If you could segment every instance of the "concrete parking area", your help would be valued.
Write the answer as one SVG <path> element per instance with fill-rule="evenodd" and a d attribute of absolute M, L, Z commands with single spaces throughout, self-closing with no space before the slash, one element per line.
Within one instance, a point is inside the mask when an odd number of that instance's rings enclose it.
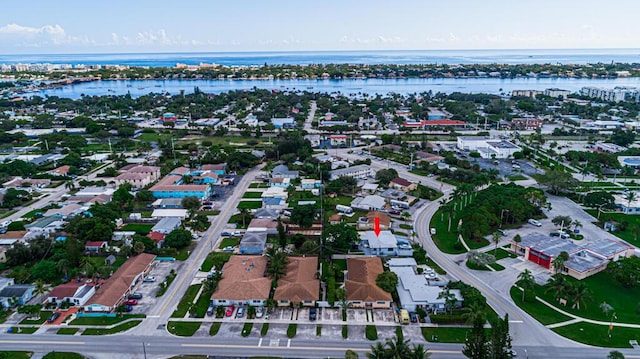
<path fill-rule="evenodd" d="M 375 309 L 377 310 L 373 310 L 374 323 L 377 322 L 383 322 L 387 323 L 396 321 L 395 320 L 395 314 L 393 310 L 391 309 Z"/>
<path fill-rule="evenodd" d="M 321 313 L 319 317 L 324 321 L 341 321 L 342 317 L 341 313 L 342 309 L 338 308 L 321 308 L 320 313 Z"/>
<path fill-rule="evenodd" d="M 160 287 L 160 283 L 162 283 L 170 273 L 172 269 L 178 271 L 182 264 L 182 262 L 158 261 L 149 274 L 150 276 L 154 276 L 157 280 L 154 282 L 140 282 L 132 291 L 142 294 L 142 298 L 137 300 L 138 304 L 134 306 L 132 313 L 137 314 L 142 314 L 147 313 L 152 306 L 158 301 L 156 295 Z"/>
<path fill-rule="evenodd" d="M 366 323 L 367 321 L 367 315 L 365 310 L 363 309 L 347 309 L 347 322 L 350 323 Z"/>

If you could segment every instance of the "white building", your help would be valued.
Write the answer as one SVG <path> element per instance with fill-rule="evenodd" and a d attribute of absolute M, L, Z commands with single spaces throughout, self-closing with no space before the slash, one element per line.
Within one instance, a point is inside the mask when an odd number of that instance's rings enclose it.
<path fill-rule="evenodd" d="M 368 165 L 361 164 L 363 165 L 358 165 L 345 168 L 338 169 L 336 170 L 330 171 L 330 180 L 335 180 L 343 176 L 356 178 L 357 179 L 365 179 L 374 175 L 372 168 Z"/>
<path fill-rule="evenodd" d="M 461 150 L 473 152 L 479 152 L 482 158 L 493 158 L 502 159 L 511 157 L 516 152 L 522 151 L 520 147 L 508 141 L 502 140 L 492 140 L 487 137 L 481 137 L 459 136 L 457 139 L 457 148 Z"/>

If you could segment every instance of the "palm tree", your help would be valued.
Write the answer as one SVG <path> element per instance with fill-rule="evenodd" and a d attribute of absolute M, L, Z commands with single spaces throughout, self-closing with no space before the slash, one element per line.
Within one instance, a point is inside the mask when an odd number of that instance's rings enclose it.
<path fill-rule="evenodd" d="M 555 292 L 555 299 L 558 300 L 567 294 L 567 288 L 568 290 L 566 279 L 563 275 L 558 274 L 554 274 L 547 282 L 548 287 L 545 291 L 545 293 L 553 291 Z"/>
<path fill-rule="evenodd" d="M 266 256 L 270 259 L 267 268 L 267 272 L 274 282 L 276 282 L 286 273 L 286 269 L 288 262 L 288 260 L 285 253 L 277 248 L 271 247 L 267 252 Z M 271 250 L 271 248 L 275 248 L 275 250 Z"/>
<path fill-rule="evenodd" d="M 572 222 L 573 228 L 577 230 L 578 228 L 583 227 L 583 225 L 579 220 L 575 220 Z"/>
<path fill-rule="evenodd" d="M 494 256 L 496 256 L 497 252 L 497 248 L 500 241 L 501 236 L 498 232 L 494 232 L 492 237 L 492 241 L 495 245 L 494 252 Z"/>
<path fill-rule="evenodd" d="M 46 284 L 41 280 L 36 280 L 34 283 L 35 286 L 33 291 L 36 295 L 36 296 L 45 294 L 49 289 L 50 289 L 48 285 Z"/>
<path fill-rule="evenodd" d="M 631 202 L 633 202 L 636 198 L 636 192 L 632 191 L 627 191 L 624 197 L 628 201 L 627 212 L 631 207 Z"/>
<path fill-rule="evenodd" d="M 526 269 L 518 275 L 518 279 L 517 283 L 523 290 L 523 294 L 522 299 L 523 303 L 525 299 L 525 293 L 529 290 L 533 290 L 535 284 L 535 280 L 533 275 L 532 272 L 527 269 Z"/>
<path fill-rule="evenodd" d="M 140 254 L 144 252 L 145 248 L 145 246 L 143 242 L 142 241 L 138 241 L 134 243 L 133 250 L 134 250 L 136 254 Z"/>
<path fill-rule="evenodd" d="M 367 353 L 367 358 L 370 359 L 386 359 L 387 355 L 385 345 L 381 342 L 377 342 L 375 346 L 371 345 L 371 353 Z"/>
<path fill-rule="evenodd" d="M 75 189 L 75 185 L 73 181 L 74 180 L 70 180 L 65 182 L 65 188 L 69 190 L 71 190 Z"/>
<path fill-rule="evenodd" d="M 463 308 L 463 312 L 464 312 L 462 316 L 466 323 L 471 324 L 477 321 L 486 322 L 486 316 L 485 309 L 482 305 L 477 302 L 473 302 L 470 306 Z"/>
<path fill-rule="evenodd" d="M 391 337 L 393 338 L 387 338 L 385 342 L 385 346 L 388 354 L 387 358 L 400 359 L 404 359 L 410 356 L 411 350 L 409 346 L 410 341 L 396 336 Z"/>
<path fill-rule="evenodd" d="M 443 198 L 438 202 L 440 209 L 441 207 L 441 221 L 443 221 L 443 217 L 445 212 L 443 208 L 447 203 L 447 200 L 444 198 Z"/>
<path fill-rule="evenodd" d="M 61 258 L 56 264 L 56 268 L 57 270 L 65 275 L 65 277 L 68 276 L 68 271 L 71 264 L 68 259 L 64 258 Z"/>
<path fill-rule="evenodd" d="M 585 308 L 586 306 L 585 302 L 591 300 L 591 293 L 589 289 L 585 283 L 580 282 L 580 283 L 573 287 L 572 294 L 573 305 L 572 308 L 580 310 L 580 306 L 582 303 Z"/>
<path fill-rule="evenodd" d="M 92 275 L 95 268 L 91 260 L 86 257 L 82 257 L 84 258 L 81 261 L 80 266 L 82 273 L 85 277 L 88 277 Z"/>
<path fill-rule="evenodd" d="M 411 354 L 407 357 L 410 359 L 427 359 L 431 357 L 431 353 L 428 352 L 428 349 L 425 348 L 423 344 L 414 345 L 416 344 L 412 345 L 412 349 Z"/>

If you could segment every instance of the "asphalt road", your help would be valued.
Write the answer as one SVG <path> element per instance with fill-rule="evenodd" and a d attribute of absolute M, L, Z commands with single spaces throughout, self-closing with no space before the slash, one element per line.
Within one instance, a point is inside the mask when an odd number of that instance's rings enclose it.
<path fill-rule="evenodd" d="M 5 350 L 29 350 L 38 353 L 46 353 L 52 351 L 64 351 L 77 352 L 97 358 L 144 358 L 143 345 L 147 358 L 164 358 L 180 354 L 196 354 L 235 357 L 268 356 L 288 358 L 342 358 L 347 349 L 355 350 L 363 357 L 373 343 L 365 339 L 359 340 L 328 340 L 320 338 L 308 340 L 282 339 L 275 345 L 266 337 L 262 339 L 237 337 L 236 339 L 209 337 L 211 338 L 193 337 L 187 338 L 171 337 L 145 336 L 126 334 L 111 336 L 77 336 L 0 334 L 0 349 Z M 513 347 L 518 353 L 518 358 L 563 358 L 574 359 L 605 358 L 611 349 L 599 348 L 554 347 L 546 346 L 517 346 Z M 458 344 L 427 343 L 426 346 L 432 354 L 432 358 L 464 358 L 460 351 L 462 346 Z M 629 350 L 621 350 L 627 358 L 640 358 L 640 353 Z"/>
<path fill-rule="evenodd" d="M 167 323 L 180 300 L 198 271 L 204 259 L 221 238 L 221 233 L 228 221 L 235 211 L 238 203 L 251 182 L 263 166 L 259 166 L 247 172 L 235 186 L 232 193 L 220 207 L 220 214 L 215 217 L 211 225 L 197 245 L 192 253 L 177 272 L 177 276 L 164 296 L 160 297 L 154 306 L 150 311 L 146 320 L 132 331 L 140 335 L 155 332 L 163 325 Z"/>

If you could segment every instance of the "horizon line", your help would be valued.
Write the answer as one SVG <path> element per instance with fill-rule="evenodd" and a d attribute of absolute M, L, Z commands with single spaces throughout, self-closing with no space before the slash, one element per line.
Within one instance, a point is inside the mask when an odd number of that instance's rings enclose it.
<path fill-rule="evenodd" d="M 48 53 L 13 53 L 0 55 L 0 57 L 5 56 L 48 56 L 71 55 L 116 55 L 139 54 L 241 54 L 257 54 L 284 53 L 322 53 L 359 52 L 363 53 L 372 52 L 461 52 L 470 51 L 474 52 L 487 51 L 575 51 L 610 51 L 614 50 L 631 51 L 640 51 L 640 47 L 621 48 L 617 47 L 608 48 L 604 47 L 596 48 L 519 48 L 501 49 L 497 48 L 487 49 L 474 48 L 464 49 L 361 49 L 347 50 L 343 49 L 339 50 L 254 50 L 232 51 L 161 51 L 139 52 L 70 52 Z"/>

